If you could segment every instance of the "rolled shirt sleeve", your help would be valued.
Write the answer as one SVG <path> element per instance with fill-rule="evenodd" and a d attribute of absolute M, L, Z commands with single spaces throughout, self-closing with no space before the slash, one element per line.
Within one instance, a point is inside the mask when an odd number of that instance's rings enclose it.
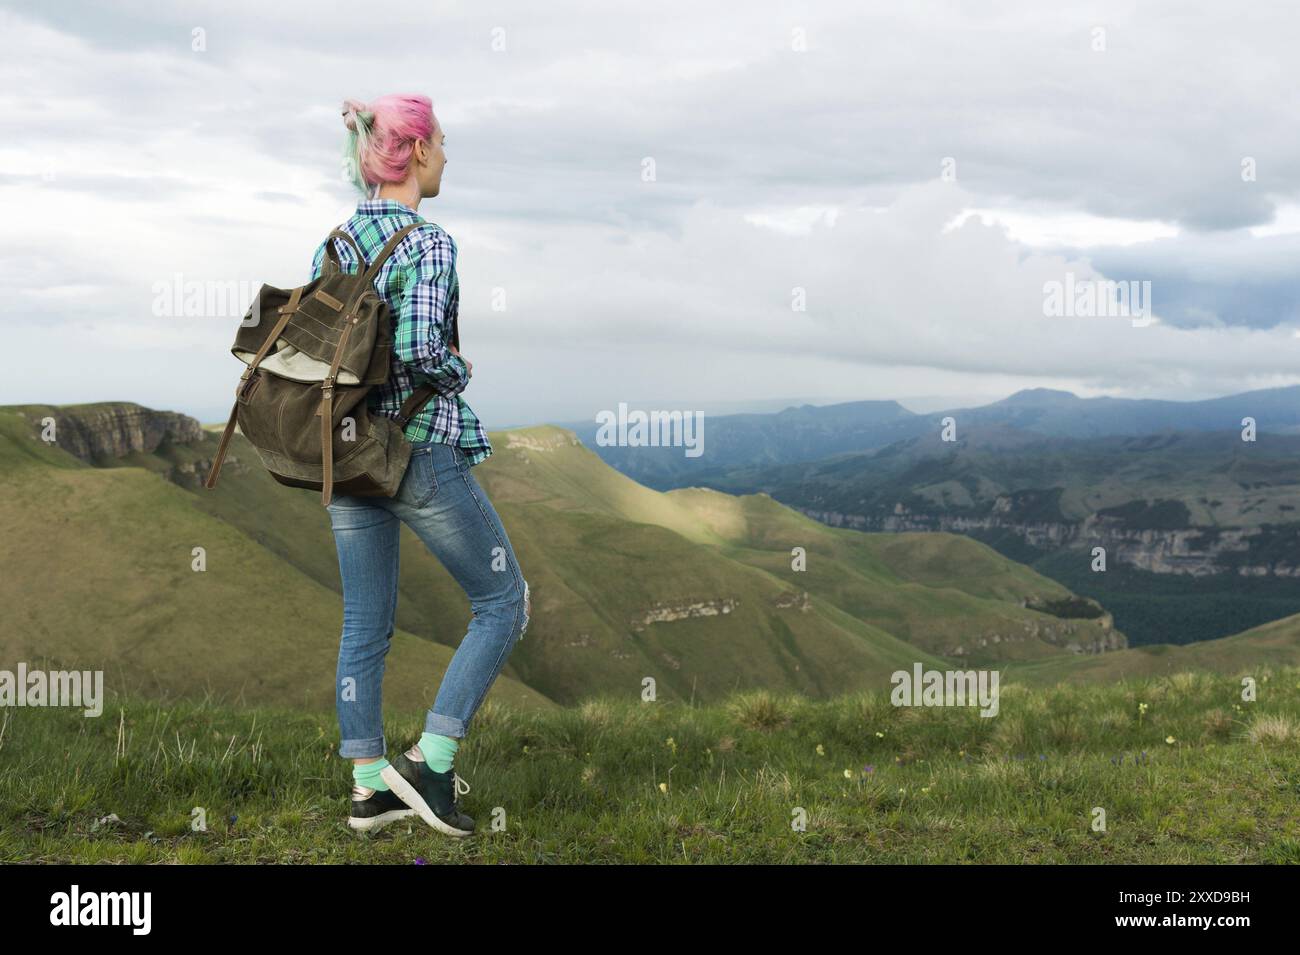
<path fill-rule="evenodd" d="M 449 398 L 458 395 L 468 384 L 469 376 L 466 362 L 448 350 L 446 338 L 457 316 L 459 291 L 455 268 L 456 262 L 456 245 L 447 233 L 437 227 L 418 230 L 419 243 L 402 293 L 394 342 L 394 350 L 398 358 L 408 366 L 417 385 L 431 383 L 439 394 Z"/>

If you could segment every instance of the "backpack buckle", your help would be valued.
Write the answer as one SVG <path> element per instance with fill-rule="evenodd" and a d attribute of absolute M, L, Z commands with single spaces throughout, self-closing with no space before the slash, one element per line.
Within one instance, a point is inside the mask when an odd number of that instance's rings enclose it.
<path fill-rule="evenodd" d="M 317 409 L 316 416 L 323 416 L 326 404 L 332 401 L 334 376 L 330 375 L 323 379 L 322 384 L 322 399 Z"/>

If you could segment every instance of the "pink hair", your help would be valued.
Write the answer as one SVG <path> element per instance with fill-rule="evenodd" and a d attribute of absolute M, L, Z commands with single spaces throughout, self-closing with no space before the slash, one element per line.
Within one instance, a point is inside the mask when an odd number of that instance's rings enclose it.
<path fill-rule="evenodd" d="M 431 142 L 439 128 L 429 97 L 409 94 L 394 94 L 381 97 L 368 104 L 353 100 L 344 100 L 343 117 L 349 132 L 345 152 L 348 176 L 361 192 L 373 196 L 380 184 L 401 182 L 406 179 L 415 141 Z"/>

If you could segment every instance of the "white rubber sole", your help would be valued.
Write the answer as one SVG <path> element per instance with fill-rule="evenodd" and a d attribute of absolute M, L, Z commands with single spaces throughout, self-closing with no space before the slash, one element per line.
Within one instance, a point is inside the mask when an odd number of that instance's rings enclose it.
<path fill-rule="evenodd" d="M 362 818 L 349 817 L 348 824 L 350 828 L 360 831 L 371 831 L 395 821 L 417 815 L 417 811 L 413 809 L 405 809 L 403 810 L 391 810 L 374 817 Z"/>
<path fill-rule="evenodd" d="M 381 778 L 389 785 L 390 789 L 424 821 L 439 832 L 455 838 L 464 838 L 472 835 L 473 831 L 457 829 L 446 823 L 439 818 L 415 788 L 390 764 L 380 771 Z"/>

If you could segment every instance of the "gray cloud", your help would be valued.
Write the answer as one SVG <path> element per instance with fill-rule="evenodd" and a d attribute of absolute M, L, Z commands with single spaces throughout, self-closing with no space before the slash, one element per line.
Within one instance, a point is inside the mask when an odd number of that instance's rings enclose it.
<path fill-rule="evenodd" d="M 149 285 L 172 274 L 289 282 L 354 197 L 337 175 L 342 98 L 413 89 L 431 94 L 449 137 L 444 194 L 421 210 L 456 234 L 462 253 L 463 332 L 477 345 L 476 384 L 510 421 L 532 410 L 530 355 L 513 350 L 521 342 L 562 355 L 600 355 L 618 374 L 578 376 L 558 387 L 568 408 L 606 407 L 610 388 L 715 399 L 764 395 L 762 381 L 783 376 L 781 392 L 868 398 L 1041 384 L 1135 393 L 1279 382 L 1294 356 L 1297 233 L 1257 238 L 1243 230 L 1300 203 L 1300 152 L 1288 120 L 1300 79 L 1292 47 L 1300 13 L 1283 4 L 1255 4 L 1249 17 L 1211 3 L 1104 3 L 1067 11 L 1027 0 L 979 10 L 960 2 L 895 5 L 665 2 L 651 7 L 457 3 L 411 8 L 400 29 L 351 5 L 314 2 L 0 4 L 0 78 L 8 91 L 11 138 L 0 188 L 6 215 L 34 219 L 20 254 L 29 267 L 0 269 L 0 294 L 49 320 L 88 323 L 87 347 L 162 348 L 179 403 L 196 387 L 223 393 L 227 328 L 213 321 L 143 336 Z M 1047 326 L 1041 320 L 1041 282 L 1067 267 L 1116 278 L 1153 279 L 1162 326 L 1137 339 L 1118 328 Z M 973 206 L 1163 222 L 1179 228 L 1177 237 L 1125 246 L 1028 248 L 977 222 L 943 234 L 944 219 Z M 790 314 L 791 287 L 808 289 L 809 313 Z M 511 310 L 495 315 L 487 306 L 494 287 L 507 290 Z M 42 371 L 23 386 L 59 388 L 66 378 Z M 943 158 L 956 161 L 957 183 L 938 183 Z M 175 361 L 175 350 L 205 356 L 195 369 Z M 1243 158 L 1257 162 L 1258 181 L 1241 181 Z M 753 224 L 803 221 L 802 233 Z M 206 51 L 191 50 L 192 29 L 205 30 Z M 646 157 L 653 158 L 657 180 L 640 179 Z M 805 31 L 806 51 L 791 49 L 795 31 Z M 1105 52 L 1093 50 L 1096 28 L 1105 29 Z"/>

